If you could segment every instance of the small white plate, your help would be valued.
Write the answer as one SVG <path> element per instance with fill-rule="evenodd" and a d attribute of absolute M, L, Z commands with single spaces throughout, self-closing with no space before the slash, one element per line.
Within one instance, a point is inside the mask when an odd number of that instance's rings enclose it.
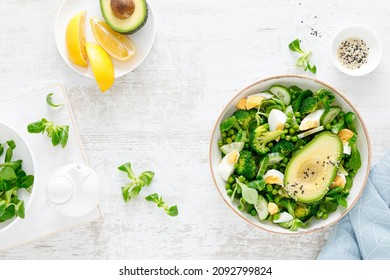
<path fill-rule="evenodd" d="M 331 45 L 331 55 L 333 62 L 338 69 L 342 72 L 348 75 L 355 76 L 362 76 L 367 74 L 373 71 L 379 64 L 381 60 L 383 50 L 382 49 L 382 44 L 380 39 L 374 31 L 367 27 L 358 25 L 350 26 L 344 28 L 337 33 L 333 39 Z M 359 69 L 351 69 L 346 67 L 341 64 L 337 56 L 337 51 L 341 43 L 350 38 L 357 38 L 362 40 L 366 43 L 369 50 L 367 59 L 367 63 L 362 65 Z"/>
<path fill-rule="evenodd" d="M 70 60 L 67 55 L 65 39 L 66 30 L 69 20 L 74 16 L 81 11 L 86 11 L 86 41 L 97 43 L 92 32 L 90 25 L 90 18 L 93 17 L 104 20 L 100 8 L 99 0 L 64 0 L 57 15 L 55 25 L 55 38 L 57 47 L 60 54 L 66 63 L 73 69 L 79 73 L 87 77 L 94 78 L 91 67 L 86 68 L 73 64 Z M 129 36 L 136 49 L 135 55 L 127 61 L 119 61 L 115 59 L 112 59 L 114 65 L 116 78 L 120 77 L 134 70 L 142 63 L 149 53 L 153 44 L 155 36 L 155 21 L 150 3 L 148 1 L 148 18 L 146 24 L 137 32 Z"/>

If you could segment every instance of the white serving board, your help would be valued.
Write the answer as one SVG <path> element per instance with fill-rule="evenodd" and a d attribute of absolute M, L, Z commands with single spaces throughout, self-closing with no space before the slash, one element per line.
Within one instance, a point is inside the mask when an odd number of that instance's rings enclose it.
<path fill-rule="evenodd" d="M 45 236 L 71 228 L 103 217 L 103 212 L 100 206 L 98 206 L 88 214 L 82 217 L 68 217 L 61 214 L 52 206 L 46 201 L 45 188 L 46 184 L 50 177 L 61 167 L 67 164 L 74 163 L 87 164 L 87 160 L 75 123 L 72 111 L 69 105 L 68 99 L 64 89 L 61 85 L 55 85 L 39 89 L 29 94 L 23 95 L 0 103 L 0 121 L 15 128 L 26 140 L 30 146 L 35 157 L 36 163 L 36 172 L 35 177 L 37 182 L 34 186 L 36 193 L 33 201 L 26 213 L 26 218 L 19 221 L 3 232 L 0 233 L 0 251 L 5 250 L 15 246 L 29 242 Z M 59 146 L 53 147 L 50 140 L 46 135 L 38 134 L 29 134 L 27 131 L 27 125 L 32 122 L 39 120 L 44 117 L 62 125 L 68 124 L 70 126 L 68 143 L 64 149 Z M 48 106 L 46 102 L 46 97 L 48 93 L 54 93 L 53 98 L 56 103 L 63 103 L 63 106 L 56 108 Z"/>

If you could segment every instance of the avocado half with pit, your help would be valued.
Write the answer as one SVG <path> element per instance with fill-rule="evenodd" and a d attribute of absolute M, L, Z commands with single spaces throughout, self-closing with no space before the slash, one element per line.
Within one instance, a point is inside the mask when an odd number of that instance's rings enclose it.
<path fill-rule="evenodd" d="M 132 34 L 136 32 L 142 28 L 146 24 L 148 16 L 148 8 L 147 4 L 145 0 L 132 0 L 133 3 L 132 14 L 125 18 L 121 18 L 117 17 L 119 11 L 113 11 L 113 5 L 111 5 L 111 1 L 116 1 L 114 0 L 100 0 L 100 6 L 102 14 L 107 24 L 114 30 L 120 33 L 125 34 Z"/>
<path fill-rule="evenodd" d="M 322 199 L 328 191 L 336 176 L 339 162 L 340 162 L 343 150 L 343 145 L 338 136 L 329 132 L 323 132 L 317 136 L 303 148 L 292 157 L 285 170 L 284 183 L 284 187 L 288 194 L 299 202 L 308 203 L 313 203 Z"/>

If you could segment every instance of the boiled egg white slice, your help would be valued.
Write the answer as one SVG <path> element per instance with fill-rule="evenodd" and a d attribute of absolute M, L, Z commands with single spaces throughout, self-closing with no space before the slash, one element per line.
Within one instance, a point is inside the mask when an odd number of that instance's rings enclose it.
<path fill-rule="evenodd" d="M 342 173 L 337 173 L 337 174 L 333 182 L 332 187 L 333 188 L 340 187 L 344 187 L 346 183 L 346 179 L 345 175 L 341 174 Z"/>
<path fill-rule="evenodd" d="M 263 177 L 266 184 L 276 184 L 282 186 L 283 186 L 284 178 L 284 174 L 281 172 L 275 169 L 271 169 L 267 171 Z"/>
<path fill-rule="evenodd" d="M 276 109 L 272 109 L 268 116 L 269 131 L 270 129 L 271 133 L 273 131 L 279 130 L 283 130 L 287 119 L 286 113 L 285 115 L 282 111 Z"/>
<path fill-rule="evenodd" d="M 279 219 L 275 220 L 272 221 L 275 223 L 281 223 L 291 221 L 293 218 L 293 216 L 287 212 L 281 212 L 279 215 Z"/>
<path fill-rule="evenodd" d="M 227 181 L 230 176 L 234 173 L 234 165 L 238 162 L 239 156 L 239 152 L 238 150 L 234 150 L 224 156 L 218 166 L 218 172 L 222 179 L 226 181 Z"/>
<path fill-rule="evenodd" d="M 344 144 L 343 142 L 343 153 L 349 155 L 351 154 L 351 145 L 350 147 L 348 142 L 347 140 Z"/>
<path fill-rule="evenodd" d="M 300 126 L 300 130 L 302 131 L 318 127 L 319 125 L 320 127 L 320 119 L 322 115 L 325 111 L 326 110 L 322 109 L 313 112 L 307 115 L 301 122 Z"/>

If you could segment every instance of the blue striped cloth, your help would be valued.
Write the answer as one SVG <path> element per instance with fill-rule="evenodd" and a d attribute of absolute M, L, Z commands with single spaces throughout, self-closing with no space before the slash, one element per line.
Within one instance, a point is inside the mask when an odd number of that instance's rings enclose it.
<path fill-rule="evenodd" d="M 337 225 L 334 232 L 331 235 L 327 243 L 320 253 L 317 259 L 335 259 L 339 260 L 346 259 L 350 260 L 363 259 L 390 259 L 390 152 L 387 152 L 378 164 L 371 170 L 366 188 L 362 196 L 355 206 Z"/>

